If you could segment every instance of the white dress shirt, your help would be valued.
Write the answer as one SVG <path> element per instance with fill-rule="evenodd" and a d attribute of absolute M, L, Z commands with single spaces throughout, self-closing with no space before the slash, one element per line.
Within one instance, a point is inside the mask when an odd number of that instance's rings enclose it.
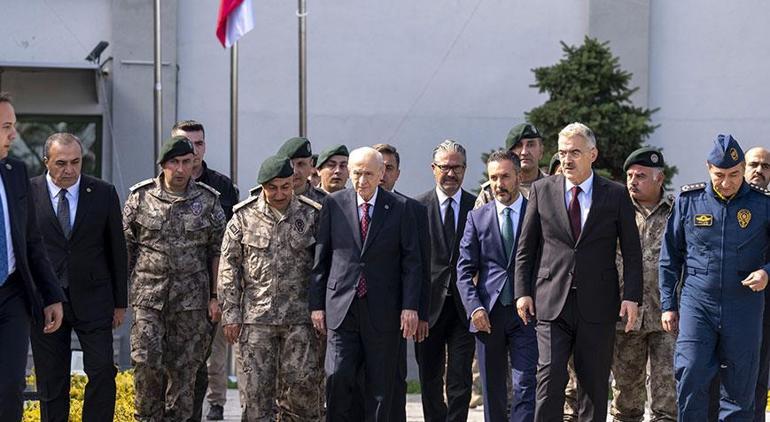
<path fill-rule="evenodd" d="M 578 201 L 580 205 L 581 213 L 581 228 L 584 226 L 592 204 L 592 190 L 594 177 L 594 173 L 592 171 L 590 177 L 580 184 L 581 191 L 578 195 Z M 572 198 L 572 193 L 571 189 L 576 186 L 565 177 L 565 204 L 568 211 L 569 209 L 569 205 Z"/>
<path fill-rule="evenodd" d="M 495 200 L 495 204 L 496 210 L 498 217 L 498 228 L 502 234 L 502 230 L 504 219 L 504 215 L 503 213 L 505 208 L 511 209 L 509 216 L 511 220 L 515 239 L 518 229 L 519 222 L 521 214 L 521 209 L 523 202 L 523 196 L 520 192 L 517 199 L 510 205 L 506 206 Z"/>
<path fill-rule="evenodd" d="M 69 206 L 70 227 L 73 228 L 76 215 L 79 196 L 79 188 L 81 179 L 79 176 L 77 180 L 72 186 L 66 189 L 68 190 L 64 197 L 68 200 Z M 62 188 L 61 188 L 54 184 L 50 174 L 46 173 L 46 179 L 51 202 L 55 214 L 58 216 L 58 204 L 59 200 L 58 196 Z"/>
<path fill-rule="evenodd" d="M 2 198 L 3 215 L 4 219 L 8 267 L 8 275 L 12 274 L 15 270 L 15 256 L 12 242 L 11 225 L 9 214 L 8 201 L 6 192 L 2 178 L 0 174 L 0 198 Z"/>
<path fill-rule="evenodd" d="M 437 185 L 436 192 L 439 203 L 440 211 L 440 216 L 443 225 L 447 206 L 447 200 L 451 197 L 447 196 Z M 462 190 L 458 188 L 458 191 L 450 198 L 454 200 L 453 201 L 452 208 L 454 213 L 455 231 L 457 230 L 457 226 L 459 222 L 459 206 L 462 195 Z"/>
<path fill-rule="evenodd" d="M 378 196 L 379 186 L 375 191 L 371 198 L 367 202 L 357 192 L 357 209 L 359 221 L 361 221 L 363 214 L 363 209 L 362 205 L 365 203 L 370 203 L 369 211 L 369 215 L 370 221 L 373 216 L 374 207 L 376 202 L 377 194 Z"/>

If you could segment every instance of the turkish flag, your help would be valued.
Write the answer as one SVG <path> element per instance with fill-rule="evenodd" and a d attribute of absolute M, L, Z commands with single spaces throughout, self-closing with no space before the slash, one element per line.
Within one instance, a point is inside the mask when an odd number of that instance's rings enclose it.
<path fill-rule="evenodd" d="M 252 0 L 221 0 L 218 14 L 216 34 L 218 39 L 224 48 L 229 48 L 240 38 L 254 28 L 253 15 Z"/>

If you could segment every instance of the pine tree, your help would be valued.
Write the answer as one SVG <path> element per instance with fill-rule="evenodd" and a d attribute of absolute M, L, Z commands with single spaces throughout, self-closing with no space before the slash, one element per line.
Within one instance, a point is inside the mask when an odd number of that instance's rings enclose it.
<path fill-rule="evenodd" d="M 570 46 L 562 42 L 564 57 L 555 65 L 533 69 L 536 81 L 531 87 L 537 88 L 540 93 L 547 93 L 550 97 L 545 103 L 525 113 L 527 120 L 536 126 L 544 136 L 546 151 L 541 164 L 546 164 L 555 151 L 559 131 L 568 124 L 574 122 L 584 123 L 595 132 L 599 154 L 594 166 L 600 173 L 607 174 L 615 180 L 623 181 L 625 177 L 622 167 L 625 160 L 631 152 L 643 146 L 644 142 L 657 127 L 651 123 L 651 115 L 658 110 L 633 106 L 630 98 L 639 88 L 629 88 L 632 74 L 621 69 L 618 58 L 612 55 L 607 42 L 602 43 L 587 36 L 581 46 Z M 667 167 L 666 171 L 667 181 L 676 171 L 676 167 Z"/>

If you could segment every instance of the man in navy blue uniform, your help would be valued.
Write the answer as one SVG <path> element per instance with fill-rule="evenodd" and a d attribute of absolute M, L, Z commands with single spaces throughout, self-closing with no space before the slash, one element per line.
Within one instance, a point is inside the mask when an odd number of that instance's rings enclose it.
<path fill-rule="evenodd" d="M 679 330 L 674 365 L 677 388 L 679 417 L 681 421 L 707 421 L 708 391 L 710 382 L 718 371 L 721 379 L 720 420 L 753 420 L 754 394 L 758 369 L 764 294 L 760 292 L 766 287 L 770 268 L 765 259 L 770 239 L 770 202 L 764 190 L 744 182 L 745 156 L 736 140 L 731 135 L 719 135 L 707 160 L 710 182 L 683 186 L 668 222 L 660 257 L 660 285 L 663 328 L 667 331 Z M 684 283 L 680 295 L 676 288 L 681 277 Z"/>

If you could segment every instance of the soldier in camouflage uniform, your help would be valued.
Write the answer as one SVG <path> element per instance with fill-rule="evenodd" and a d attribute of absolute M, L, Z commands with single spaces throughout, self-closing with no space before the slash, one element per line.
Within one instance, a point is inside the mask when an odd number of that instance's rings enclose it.
<path fill-rule="evenodd" d="M 529 195 L 529 189 L 532 183 L 547 176 L 539 167 L 539 162 L 542 158 L 544 153 L 543 137 L 534 125 L 527 123 L 522 123 L 513 127 L 509 132 L 506 139 L 506 149 L 510 150 L 516 154 L 520 159 L 521 163 L 520 186 L 520 191 L 526 199 Z M 478 208 L 494 199 L 491 189 L 489 181 L 481 185 L 474 209 Z"/>
<path fill-rule="evenodd" d="M 612 368 L 613 380 L 612 386 L 613 396 L 610 413 L 616 421 L 643 421 L 647 394 L 645 383 L 648 378 L 647 368 L 649 363 L 649 383 L 651 402 L 651 421 L 677 421 L 676 387 L 673 372 L 673 360 L 676 335 L 663 330 L 661 323 L 661 306 L 658 285 L 658 267 L 661 244 L 672 203 L 672 197 L 663 194 L 662 186 L 664 179 L 663 169 L 664 163 L 662 154 L 653 148 L 642 148 L 635 151 L 629 156 L 624 165 L 627 176 L 627 188 L 634 204 L 636 221 L 642 243 L 644 291 L 643 304 L 632 332 L 624 332 L 624 323 L 618 323 Z M 622 269 L 620 258 L 617 265 Z"/>
<path fill-rule="evenodd" d="M 323 419 L 323 391 L 318 388 L 324 376 L 319 349 L 320 345 L 308 314 L 308 289 L 320 204 L 303 196 L 295 196 L 292 191 L 292 167 L 289 159 L 283 156 L 273 156 L 264 161 L 260 169 L 258 181 L 263 187 L 262 193 L 236 205 L 233 219 L 228 223 L 221 249 L 222 255 L 219 277 L 219 297 L 222 305 L 224 334 L 229 342 L 235 344 L 239 368 L 238 384 L 244 421 L 319 421 Z"/>
<path fill-rule="evenodd" d="M 163 168 L 161 175 L 133 186 L 124 208 L 123 226 L 129 258 L 130 294 L 134 317 L 131 334 L 131 355 L 134 367 L 136 419 L 140 421 L 187 420 L 192 416 L 195 372 L 205 362 L 205 351 L 210 336 L 207 315 L 217 305 L 210 295 L 215 284 L 216 267 L 225 223 L 225 217 L 215 189 L 191 180 L 194 147 L 187 137 L 178 136 L 165 141 L 158 164 Z"/>
<path fill-rule="evenodd" d="M 538 164 L 544 154 L 543 137 L 535 126 L 528 123 L 521 123 L 510 129 L 505 142 L 506 149 L 510 150 L 519 157 L 521 165 L 519 192 L 527 199 L 529 195 L 529 189 L 532 183 L 547 176 L 539 169 Z M 477 359 L 474 355 L 472 368 L 473 376 L 473 387 L 470 407 L 474 408 L 482 404 L 482 388 Z M 479 194 L 474 205 L 475 210 L 494 199 L 489 180 L 481 185 Z"/>

